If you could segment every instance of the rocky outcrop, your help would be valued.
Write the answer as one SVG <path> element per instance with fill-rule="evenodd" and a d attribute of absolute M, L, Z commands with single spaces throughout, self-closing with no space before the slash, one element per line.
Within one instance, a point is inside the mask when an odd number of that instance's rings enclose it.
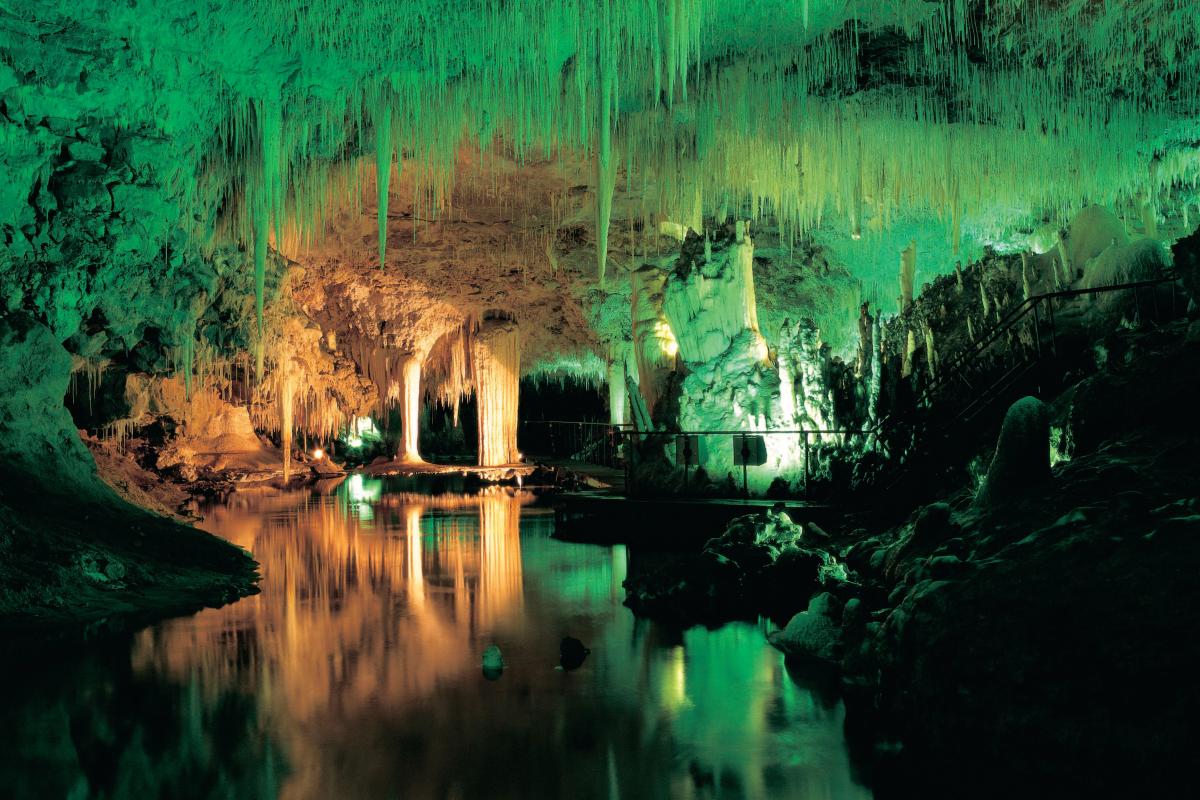
<path fill-rule="evenodd" d="M 920 779 L 934 794 L 984 782 L 989 796 L 1032 784 L 1047 792 L 1165 788 L 1181 777 L 1189 728 L 1200 709 L 1200 697 L 1187 676 L 1200 653 L 1200 597 L 1190 567 L 1200 555 L 1195 434 L 1175 424 L 1197 386 L 1200 351 L 1183 337 L 1186 322 L 1159 329 L 1122 330 L 1106 340 L 1115 351 L 1127 353 L 1073 386 L 1049 407 L 1049 421 L 1062 431 L 1062 459 L 1047 475 L 1047 412 L 1037 401 L 1023 400 L 1009 412 L 980 503 L 972 503 L 972 487 L 916 511 L 907 523 L 851 546 L 844 558 L 863 579 L 862 603 L 847 605 L 835 637 L 828 624 L 837 614 L 797 619 L 791 638 L 799 653 L 836 653 L 848 699 L 848 727 L 856 738 L 874 741 L 881 794 Z"/>
<path fill-rule="evenodd" d="M 678 621 L 713 623 L 749 617 L 765 612 L 786 620 L 809 595 L 823 586 L 848 598 L 856 589 L 846 568 L 815 533 L 808 535 L 783 511 L 772 510 L 735 518 L 721 535 L 707 542 L 699 556 L 680 557 L 655 569 L 633 574 L 626 580 L 626 604 L 638 614 Z"/>
<path fill-rule="evenodd" d="M 254 591 L 256 565 L 246 552 L 210 535 L 128 504 L 97 477 L 95 462 L 77 434 L 62 400 L 70 377 L 71 358 L 46 327 L 24 315 L 9 315 L 0 322 L 3 379 L 9 388 L 0 399 L 0 601 L 0 626 L 7 636 L 77 633 L 96 627 L 126 626 L 159 614 L 180 613 L 206 605 L 218 605 Z"/>

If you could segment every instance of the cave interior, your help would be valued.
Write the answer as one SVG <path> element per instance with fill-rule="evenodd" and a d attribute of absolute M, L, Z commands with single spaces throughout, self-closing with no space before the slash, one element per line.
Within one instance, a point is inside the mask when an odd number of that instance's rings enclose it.
<path fill-rule="evenodd" d="M 0 10 L 0 616 L 5 726 L 21 743 L 0 759 L 0 782 L 18 797 L 675 797 L 1152 796 L 1187 780 L 1200 709 L 1200 465 L 1200 8 L 1194 0 L 205 0 L 15 0 Z"/>

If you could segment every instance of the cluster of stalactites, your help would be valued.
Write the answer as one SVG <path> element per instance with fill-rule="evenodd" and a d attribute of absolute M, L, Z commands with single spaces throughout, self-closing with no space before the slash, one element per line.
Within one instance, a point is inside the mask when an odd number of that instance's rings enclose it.
<path fill-rule="evenodd" d="M 460 145 L 474 141 L 485 155 L 496 141 L 519 160 L 580 153 L 595 159 L 598 270 L 603 279 L 618 167 L 647 210 L 694 221 L 717 207 L 776 217 L 787 235 L 798 235 L 832 216 L 846 220 L 855 238 L 886 229 L 902 210 L 931 211 L 945 219 L 946 233 L 956 250 L 964 216 L 981 218 L 999 208 L 1036 208 L 1064 221 L 1082 204 L 1140 198 L 1148 208 L 1161 188 L 1200 180 L 1200 155 L 1159 148 L 1155 134 L 1200 111 L 1200 89 L 1190 77 L 1200 65 L 1200 17 L 1187 0 L 1136 0 L 1123 4 L 1024 2 L 994 5 L 981 15 L 958 0 L 933 13 L 925 2 L 863 5 L 815 0 L 773 8 L 767 25 L 764 7 L 741 8 L 747 30 L 728 24 L 732 6 L 720 0 L 534 0 L 522 3 L 392 3 L 364 0 L 347 9 L 332 0 L 254 0 L 243 10 L 252 27 L 304 65 L 324 64 L 332 77 L 316 95 L 310 81 L 264 78 L 252 96 L 224 87 L 226 114 L 199 165 L 181 165 L 170 183 L 186 220 L 223 216 L 223 227 L 253 253 L 256 303 L 253 336 L 256 379 L 265 379 L 265 268 L 268 245 L 291 252 L 318 236 L 335 210 L 359 204 L 374 175 L 379 263 L 386 264 L 390 177 L 401 162 L 413 186 L 413 218 L 434 218 L 450 206 Z M 860 86 L 862 39 L 886 30 L 896 65 L 914 79 L 902 89 Z M 219 47 L 220 29 L 198 31 Z"/>
<path fill-rule="evenodd" d="M 438 339 L 431 350 L 424 367 L 424 395 L 426 400 L 452 409 L 453 423 L 456 428 L 459 422 L 459 413 L 462 400 L 470 396 L 473 390 L 471 359 L 471 340 L 474 324 L 467 322 L 452 329 Z"/>
<path fill-rule="evenodd" d="M 1195 61 L 1200 25 L 1183 0 L 1137 0 L 1140 25 L 1117 24 L 1130 11 L 1087 4 L 1016 2 L 974 18 L 961 0 L 932 15 L 926 3 L 900 3 L 875 11 L 816 0 L 774 10 L 773 24 L 739 36 L 729 30 L 729 5 L 719 0 L 559 0 L 436 7 L 440 25 L 429 25 L 421 1 L 401 10 L 381 0 L 363 0 L 351 11 L 328 0 L 255 0 L 246 11 L 275 41 L 307 61 L 354 65 L 315 98 L 290 83 L 248 98 L 234 96 L 196 187 L 180 178 L 185 204 L 229 209 L 237 238 L 252 246 L 260 276 L 267 241 L 303 241 L 318 233 L 333 204 L 361 202 L 360 156 L 374 150 L 380 263 L 385 263 L 389 176 L 400 159 L 412 172 L 420 214 L 435 215 L 449 203 L 458 146 L 474 138 L 483 152 L 498 138 L 520 159 L 563 152 L 595 154 L 598 262 L 603 276 L 617 164 L 649 208 L 687 219 L 700 201 L 713 206 L 733 200 L 754 213 L 769 211 L 797 234 L 832 214 L 846 217 L 855 236 L 866 226 L 886 227 L 902 205 L 933 209 L 947 218 L 947 236 L 956 237 L 964 215 L 1015 202 L 1062 210 L 1145 190 L 1148 181 L 1196 180 L 1198 165 L 1163 157 L 1152 179 L 1145 159 L 1130 158 L 1167 116 L 1195 113 L 1200 92 L 1187 77 Z M 864 33 L 886 28 L 900 32 L 889 45 L 903 66 L 921 80 L 901 91 L 875 90 L 850 103 L 818 98 L 859 89 L 861 40 L 842 26 L 855 14 Z M 985 51 L 987 59 L 966 59 L 965 44 Z M 1170 91 L 1147 91 L 1164 80 Z"/>

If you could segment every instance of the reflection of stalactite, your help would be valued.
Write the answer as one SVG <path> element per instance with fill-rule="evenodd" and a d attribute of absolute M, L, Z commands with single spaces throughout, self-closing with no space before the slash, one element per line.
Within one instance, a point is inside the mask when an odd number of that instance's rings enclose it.
<path fill-rule="evenodd" d="M 497 466 L 516 462 L 518 458 L 517 443 L 518 396 L 520 367 L 520 344 L 518 327 L 514 321 L 490 319 L 482 322 L 472 341 L 472 356 L 478 413 L 478 463 L 482 466 Z"/>
<path fill-rule="evenodd" d="M 415 610 L 424 606 L 426 597 L 422 547 L 421 519 L 423 511 L 421 506 L 405 506 L 406 566 L 405 574 L 407 592 L 410 604 Z"/>
<path fill-rule="evenodd" d="M 523 590 L 523 578 L 519 530 L 520 506 L 506 495 L 485 495 L 480 498 L 480 546 L 481 550 L 479 611 L 481 624 L 489 624 L 509 613 L 520 604 Z"/>

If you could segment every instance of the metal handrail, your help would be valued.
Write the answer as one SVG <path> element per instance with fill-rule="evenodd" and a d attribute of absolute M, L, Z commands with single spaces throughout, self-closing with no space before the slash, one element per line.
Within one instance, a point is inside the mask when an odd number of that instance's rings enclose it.
<path fill-rule="evenodd" d="M 804 436 L 805 456 L 805 493 L 807 497 L 809 480 L 809 445 L 811 436 L 876 437 L 877 441 L 883 441 L 881 434 L 907 426 L 915 432 L 917 420 L 925 418 L 921 412 L 930 408 L 945 388 L 960 380 L 970 388 L 971 383 L 963 373 L 968 364 L 978 361 L 1003 336 L 1032 314 L 1036 327 L 1040 322 L 1036 314 L 1043 306 L 1047 307 L 1053 353 L 1057 357 L 1057 338 L 1052 301 L 1112 292 L 1134 290 L 1177 282 L 1180 276 L 1172 269 L 1157 278 L 1105 286 L 1057 290 L 1029 296 L 1003 314 L 997 322 L 969 344 L 938 365 L 938 371 L 915 397 L 912 406 L 902 411 L 892 411 L 861 428 L 762 430 L 662 430 L 638 431 L 632 423 L 612 423 L 557 420 L 526 420 L 521 424 L 545 424 L 605 429 L 613 438 L 668 436 L 740 436 L 745 440 L 751 436 Z M 1007 369 L 976 396 L 951 422 L 959 422 L 969 410 L 972 418 L 991 402 L 1002 386 L 1009 387 L 1034 364 L 1043 359 L 1040 328 L 1035 328 L 1036 347 L 1030 358 Z M 685 486 L 690 465 L 690 443 L 685 442 Z M 747 465 L 743 464 L 743 492 L 747 491 Z M 581 449 L 581 453 L 597 445 L 598 440 Z M 629 460 L 624 461 L 628 473 Z"/>

